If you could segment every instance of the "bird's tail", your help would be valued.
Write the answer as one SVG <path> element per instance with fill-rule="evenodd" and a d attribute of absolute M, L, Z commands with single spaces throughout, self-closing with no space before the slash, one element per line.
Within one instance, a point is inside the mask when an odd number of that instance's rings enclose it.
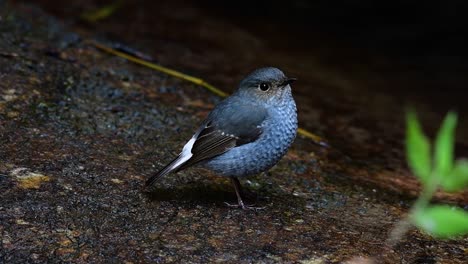
<path fill-rule="evenodd" d="M 179 155 L 179 156 L 155 174 L 153 175 L 146 181 L 145 186 L 148 187 L 152 186 L 152 185 L 162 177 L 174 171 L 178 172 L 176 170 L 188 160 L 187 157 L 185 157 L 181 155 Z"/>

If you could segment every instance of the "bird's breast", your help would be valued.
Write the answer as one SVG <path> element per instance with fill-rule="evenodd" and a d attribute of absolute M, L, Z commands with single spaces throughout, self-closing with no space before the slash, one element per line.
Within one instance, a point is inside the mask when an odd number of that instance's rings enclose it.
<path fill-rule="evenodd" d="M 285 154 L 295 138 L 298 125 L 296 107 L 295 102 L 292 100 L 286 104 L 280 104 L 269 108 L 267 117 L 261 125 L 262 133 L 258 139 L 250 143 L 239 146 L 232 149 L 221 155 L 206 162 L 205 166 L 221 175 L 239 177 L 253 175 L 267 170 L 276 164 Z"/>
<path fill-rule="evenodd" d="M 296 105 L 292 99 L 291 102 L 287 104 L 281 105 L 277 108 L 273 109 L 269 112 L 269 116 L 263 125 L 264 132 L 262 140 L 270 149 L 270 154 L 275 156 L 278 155 L 282 157 L 295 139 L 296 134 L 298 126 Z"/>

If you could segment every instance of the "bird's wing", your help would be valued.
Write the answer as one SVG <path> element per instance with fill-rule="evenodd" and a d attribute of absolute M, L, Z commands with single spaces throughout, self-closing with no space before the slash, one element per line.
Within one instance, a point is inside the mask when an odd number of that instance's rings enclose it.
<path fill-rule="evenodd" d="M 173 171 L 179 171 L 202 161 L 222 154 L 235 147 L 255 141 L 261 135 L 262 131 L 261 125 L 267 116 L 267 112 L 265 108 L 253 104 L 240 101 L 234 97 L 222 102 L 213 110 L 194 135 L 186 144 L 179 156 L 147 180 L 146 186 L 150 186 L 163 176 Z"/>
<path fill-rule="evenodd" d="M 196 136 L 194 143 L 190 150 L 192 156 L 176 170 L 181 170 L 204 160 L 209 159 L 224 153 L 229 150 L 235 147 L 255 141 L 261 135 L 262 131 L 261 124 L 265 120 L 267 113 L 265 109 L 249 103 L 229 102 L 221 104 L 214 110 L 210 114 L 203 124 Z"/>

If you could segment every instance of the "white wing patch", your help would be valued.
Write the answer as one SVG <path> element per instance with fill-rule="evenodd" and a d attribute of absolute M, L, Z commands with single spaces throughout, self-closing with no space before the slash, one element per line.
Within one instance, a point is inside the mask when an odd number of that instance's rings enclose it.
<path fill-rule="evenodd" d="M 171 169 L 173 169 L 177 168 L 187 161 L 193 156 L 192 149 L 193 146 L 196 140 L 195 134 L 185 145 L 183 148 L 182 152 L 179 155 L 178 161 L 174 163 Z"/>

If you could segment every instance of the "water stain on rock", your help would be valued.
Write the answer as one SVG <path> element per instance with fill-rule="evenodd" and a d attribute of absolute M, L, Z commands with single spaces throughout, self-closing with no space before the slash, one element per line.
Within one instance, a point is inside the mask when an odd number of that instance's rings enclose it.
<path fill-rule="evenodd" d="M 26 189 L 39 189 L 43 183 L 49 182 L 52 179 L 48 176 L 40 173 L 34 172 L 29 171 L 27 168 L 15 168 L 17 169 L 13 169 L 10 173 L 10 176 L 15 178 L 19 188 Z"/>

